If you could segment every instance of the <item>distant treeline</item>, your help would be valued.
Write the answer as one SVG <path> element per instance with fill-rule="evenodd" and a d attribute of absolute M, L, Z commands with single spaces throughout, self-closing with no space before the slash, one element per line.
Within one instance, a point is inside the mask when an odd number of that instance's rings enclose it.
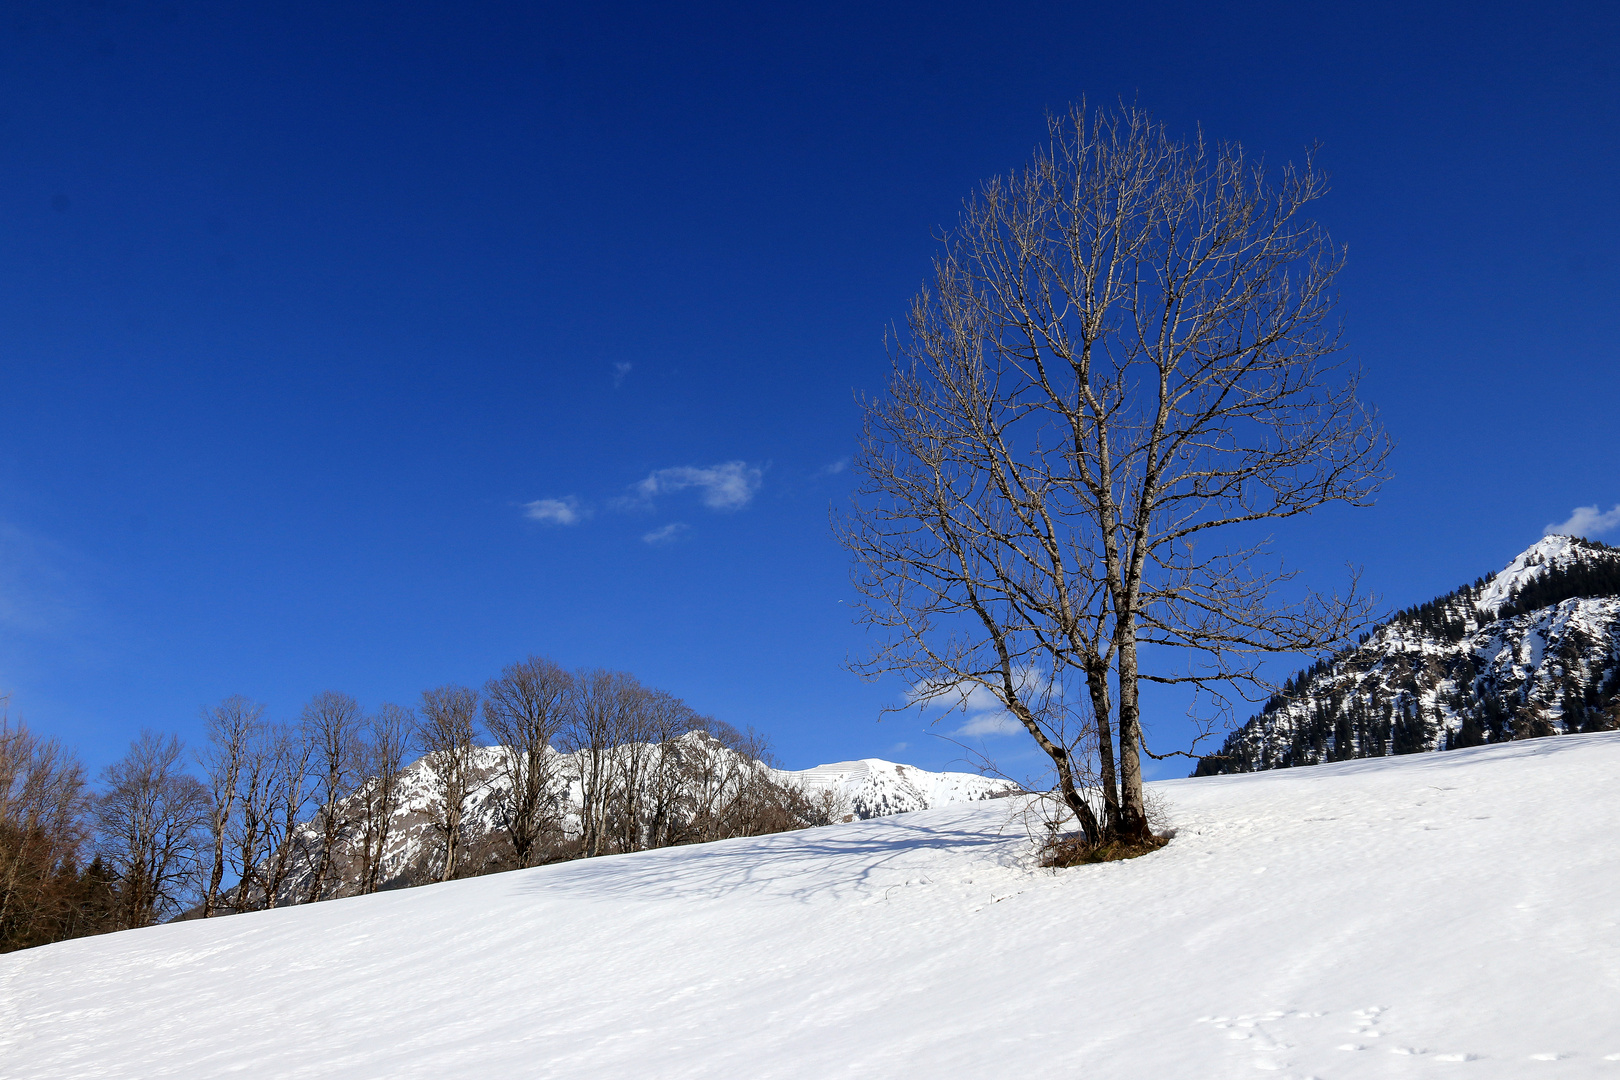
<path fill-rule="evenodd" d="M 346 693 L 321 692 L 290 722 L 269 722 L 261 706 L 237 695 L 205 711 L 207 742 L 191 756 L 176 736 L 145 731 L 92 787 L 73 751 L 0 715 L 0 952 L 165 921 L 310 902 L 581 857 L 794 829 L 835 820 L 844 808 L 775 780 L 765 739 L 697 713 L 680 700 L 617 671 L 568 671 L 542 657 L 509 665 L 481 690 L 449 685 L 425 691 L 414 708 L 386 704 L 368 714 Z M 405 827 L 418 842 L 401 844 Z M 480 747 L 485 736 L 501 750 Z"/>

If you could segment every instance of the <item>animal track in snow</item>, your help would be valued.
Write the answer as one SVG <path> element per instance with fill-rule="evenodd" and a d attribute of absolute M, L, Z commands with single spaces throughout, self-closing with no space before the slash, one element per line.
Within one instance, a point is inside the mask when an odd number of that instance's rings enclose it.
<path fill-rule="evenodd" d="M 1419 1058 L 1451 1064 L 1481 1061 L 1480 1054 L 1400 1041 L 1417 1033 L 1406 1031 L 1388 1005 L 1375 1005 L 1344 1012 L 1312 1011 L 1284 1009 L 1246 1014 L 1204 1015 L 1195 1020 L 1224 1034 L 1232 1053 L 1244 1052 L 1249 1067 L 1266 1072 L 1280 1072 L 1292 1080 L 1311 1080 L 1301 1069 L 1309 1064 L 1323 1065 L 1310 1059 L 1314 1055 L 1379 1051 L 1396 1057 Z M 1352 1033 L 1354 1040 L 1336 1044 L 1331 1041 L 1336 1030 Z M 1573 1055 L 1562 1052 L 1554 1055 L 1536 1055 L 1536 1060 L 1561 1060 Z M 1327 1025 L 1297 1024 L 1292 1022 L 1316 1020 L 1327 1018 Z M 1383 1068 L 1367 1057 L 1362 1067 Z M 1607 1060 L 1620 1061 L 1620 1052 Z"/>
<path fill-rule="evenodd" d="M 1211 1024 L 1215 1029 L 1225 1031 L 1228 1040 L 1240 1043 L 1257 1055 L 1250 1063 L 1254 1068 L 1265 1071 L 1278 1071 L 1290 1068 L 1292 1063 L 1280 1057 L 1295 1045 L 1276 1038 L 1262 1024 L 1314 1014 L 1301 1014 L 1292 1010 L 1275 1010 L 1265 1013 L 1230 1016 L 1201 1016 L 1195 1022 Z"/>

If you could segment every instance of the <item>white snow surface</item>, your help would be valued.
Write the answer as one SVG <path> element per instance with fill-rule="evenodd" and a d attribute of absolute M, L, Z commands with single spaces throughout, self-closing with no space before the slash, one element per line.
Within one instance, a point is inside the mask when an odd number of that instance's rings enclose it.
<path fill-rule="evenodd" d="M 1137 860 L 1059 871 L 1035 868 L 1017 798 L 975 802 L 797 832 L 574 862 L 414 889 L 66 942 L 0 957 L 0 1074 L 7 1078 L 272 1076 L 279 1077 L 683 1078 L 968 1077 L 1237 1078 L 1620 1077 L 1620 787 L 1620 734 L 1604 733 L 1153 785 L 1177 834 L 1165 849 Z"/>

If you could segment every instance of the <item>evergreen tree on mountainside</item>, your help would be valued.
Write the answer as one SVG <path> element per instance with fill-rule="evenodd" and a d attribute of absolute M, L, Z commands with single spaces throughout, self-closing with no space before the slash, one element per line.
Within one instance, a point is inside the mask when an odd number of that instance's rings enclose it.
<path fill-rule="evenodd" d="M 1244 772 L 1356 758 L 1452 749 L 1559 734 L 1620 729 L 1620 549 L 1580 538 L 1549 538 L 1522 554 L 1500 577 L 1482 577 L 1439 598 L 1401 610 L 1351 647 L 1318 660 L 1286 680 L 1255 717 L 1227 738 L 1221 750 L 1200 760 L 1194 776 Z"/>
<path fill-rule="evenodd" d="M 1516 590 L 1509 603 L 1498 610 L 1497 618 L 1509 618 L 1538 610 L 1572 598 L 1620 595 L 1620 561 L 1602 562 L 1583 562 L 1567 567 L 1553 567 Z"/>

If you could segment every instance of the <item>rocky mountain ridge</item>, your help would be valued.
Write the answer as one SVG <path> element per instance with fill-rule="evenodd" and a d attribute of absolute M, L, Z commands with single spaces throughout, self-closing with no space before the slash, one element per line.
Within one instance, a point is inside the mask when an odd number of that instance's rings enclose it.
<path fill-rule="evenodd" d="M 1193 775 L 1214 775 L 1446 749 L 1533 737 L 1620 728 L 1620 549 L 1577 537 L 1549 535 L 1516 556 L 1503 571 L 1401 612 L 1348 648 L 1293 676 L 1263 710 L 1227 738 L 1221 750 L 1202 759 Z"/>

